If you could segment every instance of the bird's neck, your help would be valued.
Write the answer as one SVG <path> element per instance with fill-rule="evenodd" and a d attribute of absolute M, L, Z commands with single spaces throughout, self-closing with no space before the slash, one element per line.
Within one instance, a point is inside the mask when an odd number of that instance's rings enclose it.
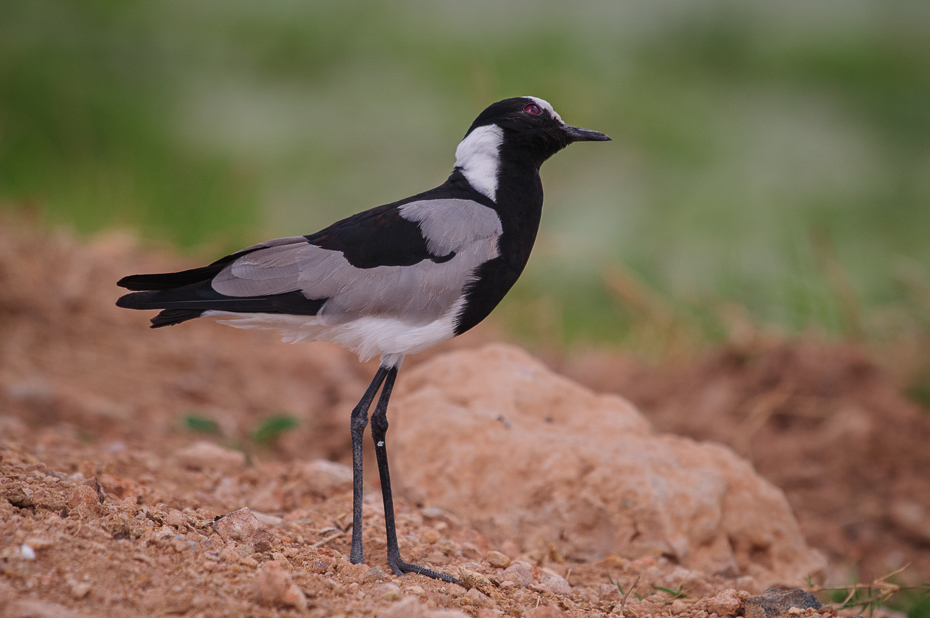
<path fill-rule="evenodd" d="M 496 209 L 502 223 L 503 233 L 500 243 L 510 245 L 503 255 L 508 256 L 512 267 L 520 272 L 526 264 L 535 241 L 540 223 L 543 203 L 543 189 L 538 167 L 535 163 L 520 157 L 508 157 L 505 153 L 500 162 Z"/>
<path fill-rule="evenodd" d="M 472 188 L 496 202 L 500 161 L 500 151 L 504 136 L 503 130 L 495 125 L 476 127 L 462 141 L 456 149 L 456 158 L 455 169 L 461 172 Z"/>
<path fill-rule="evenodd" d="M 525 165 L 504 155 L 501 159 L 495 202 L 481 194 L 480 202 L 496 211 L 501 221 L 502 233 L 498 239 L 498 256 L 480 266 L 476 272 L 476 278 L 466 291 L 467 303 L 462 313 L 458 316 L 455 331 L 458 336 L 483 320 L 501 300 L 514 284 L 526 265 L 536 238 L 541 216 L 543 197 L 542 186 L 536 165 Z M 479 193 L 460 171 L 456 168 L 447 184 L 477 197 Z"/>
<path fill-rule="evenodd" d="M 456 150 L 456 167 L 448 183 L 455 185 L 464 181 L 472 189 L 491 201 L 486 204 L 494 208 L 501 220 L 503 233 L 499 241 L 500 259 L 507 264 L 507 270 L 512 278 L 503 288 L 509 288 L 525 267 L 536 239 L 541 218 L 543 191 L 539 173 L 540 165 L 548 157 L 532 145 L 509 140 L 514 136 L 506 136 L 504 130 L 495 125 L 479 126 L 468 133 Z"/>
<path fill-rule="evenodd" d="M 523 264 L 534 241 L 540 220 L 543 195 L 539 172 L 539 168 L 544 158 L 533 157 L 533 150 L 505 140 L 504 130 L 494 124 L 475 128 L 464 138 L 457 148 L 455 169 L 450 181 L 461 175 L 474 190 L 490 199 L 502 220 L 505 236 L 518 236 L 528 245 L 525 256 L 520 252 Z"/>

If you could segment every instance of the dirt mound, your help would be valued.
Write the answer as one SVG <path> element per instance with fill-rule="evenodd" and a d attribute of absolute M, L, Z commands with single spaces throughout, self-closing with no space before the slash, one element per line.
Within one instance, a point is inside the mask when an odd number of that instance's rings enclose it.
<path fill-rule="evenodd" d="M 588 354 L 561 364 L 562 371 L 598 391 L 620 393 L 635 403 L 659 430 L 727 444 L 753 463 L 758 472 L 784 490 L 810 544 L 827 552 L 839 579 L 846 583 L 850 567 L 857 567 L 863 580 L 911 564 L 901 578 L 926 582 L 930 573 L 930 416 L 906 399 L 862 349 L 851 344 L 806 340 L 765 342 L 752 346 L 727 346 L 695 362 L 674 366 L 651 367 L 610 355 Z"/>
<path fill-rule="evenodd" d="M 702 572 L 752 576 L 762 588 L 776 584 L 798 586 L 824 569 L 824 559 L 807 547 L 782 492 L 760 477 L 728 448 L 654 432 L 638 411 L 624 399 L 593 392 L 553 372 L 517 347 L 496 344 L 440 356 L 410 372 L 395 401 L 395 457 L 408 494 L 461 514 L 496 542 L 513 541 L 523 550 L 554 551 L 576 561 L 598 561 L 611 556 L 665 555 L 686 568 Z"/>

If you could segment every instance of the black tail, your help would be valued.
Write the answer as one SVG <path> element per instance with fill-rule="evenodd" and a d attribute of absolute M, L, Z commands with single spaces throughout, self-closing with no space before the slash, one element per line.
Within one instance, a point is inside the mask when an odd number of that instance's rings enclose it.
<path fill-rule="evenodd" d="M 124 277 L 117 282 L 118 286 L 137 292 L 122 296 L 116 303 L 119 307 L 135 309 L 164 309 L 151 320 L 153 328 L 173 325 L 202 316 L 205 310 L 211 308 L 194 306 L 198 300 L 210 300 L 203 296 L 217 295 L 208 284 L 229 262 L 237 258 L 238 253 L 225 257 L 207 266 L 173 273 L 143 274 Z"/>
<path fill-rule="evenodd" d="M 134 275 L 120 280 L 119 285 L 132 289 L 142 289 L 146 290 L 124 295 L 117 300 L 117 306 L 124 308 L 141 310 L 162 309 L 160 313 L 151 320 L 153 328 L 173 325 L 202 316 L 205 311 L 216 307 L 211 307 L 218 300 L 209 296 L 221 296 L 212 290 L 208 281 L 198 281 L 177 287 L 169 287 L 169 281 L 185 281 L 190 271 L 180 273 L 175 273 L 144 275 Z"/>
<path fill-rule="evenodd" d="M 123 295 L 116 303 L 119 307 L 142 310 L 149 309 L 165 309 L 151 319 L 152 328 L 174 325 L 202 316 L 205 310 L 213 308 L 208 306 L 212 296 L 222 296 L 212 291 L 209 283 L 225 266 L 246 252 L 239 252 L 220 259 L 207 266 L 173 273 L 139 274 L 124 277 L 117 282 L 119 286 L 138 293 Z M 206 305 L 198 306 L 206 301 Z"/>
<path fill-rule="evenodd" d="M 170 288 L 170 282 L 191 281 L 194 272 L 209 273 L 212 265 L 204 268 L 174 273 L 129 276 L 121 280 L 118 285 L 132 289 L 146 289 L 121 296 L 116 303 L 118 307 L 141 310 L 162 309 L 160 313 L 151 320 L 153 328 L 173 325 L 202 316 L 204 312 L 213 310 L 242 313 L 273 313 L 307 315 L 316 315 L 327 299 L 308 299 L 299 291 L 270 295 L 250 297 L 234 297 L 221 294 L 215 291 L 210 284 L 215 273 L 205 280 L 200 280 Z"/>

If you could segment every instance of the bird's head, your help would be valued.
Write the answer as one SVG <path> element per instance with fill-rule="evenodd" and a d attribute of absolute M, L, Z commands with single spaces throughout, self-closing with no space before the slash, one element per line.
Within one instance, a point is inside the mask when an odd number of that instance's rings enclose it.
<path fill-rule="evenodd" d="M 609 137 L 602 133 L 565 124 L 549 103 L 537 97 L 528 96 L 506 99 L 495 103 L 486 108 L 475 120 L 456 150 L 456 169 L 461 171 L 472 186 L 495 202 L 502 162 L 506 160 L 508 164 L 517 167 L 533 166 L 537 172 L 544 161 L 569 144 L 580 141 L 610 141 Z"/>
<path fill-rule="evenodd" d="M 496 127 L 503 132 L 504 142 L 510 148 L 533 151 L 541 158 L 540 163 L 571 143 L 582 141 L 609 141 L 610 137 L 600 132 L 567 125 L 547 101 L 536 97 L 527 96 L 506 99 L 495 103 L 486 108 L 475 120 L 465 137 L 476 131 L 497 131 Z"/>

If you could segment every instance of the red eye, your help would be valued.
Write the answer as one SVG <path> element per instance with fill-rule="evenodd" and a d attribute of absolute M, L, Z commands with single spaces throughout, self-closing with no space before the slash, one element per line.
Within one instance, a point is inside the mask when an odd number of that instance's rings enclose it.
<path fill-rule="evenodd" d="M 530 114 L 535 115 L 539 115 L 543 112 L 538 105 L 534 104 L 529 104 L 525 106 L 524 111 Z"/>

